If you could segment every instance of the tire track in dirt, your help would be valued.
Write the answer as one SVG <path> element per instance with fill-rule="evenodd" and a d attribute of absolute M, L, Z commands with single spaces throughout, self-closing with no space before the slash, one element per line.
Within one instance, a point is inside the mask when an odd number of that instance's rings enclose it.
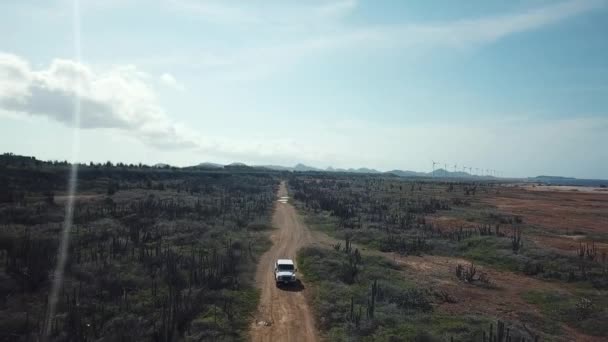
<path fill-rule="evenodd" d="M 314 317 L 305 297 L 306 288 L 303 282 L 291 288 L 276 288 L 273 271 L 274 261 L 279 258 L 289 258 L 295 260 L 298 249 L 311 243 L 312 239 L 310 231 L 301 221 L 293 205 L 284 201 L 277 201 L 272 221 L 274 227 L 279 228 L 272 233 L 271 238 L 273 245 L 260 259 L 256 273 L 256 286 L 261 290 L 261 297 L 255 319 L 250 330 L 251 341 L 319 341 L 314 322 Z M 287 189 L 284 180 L 280 185 L 277 197 L 282 198 L 287 197 Z"/>

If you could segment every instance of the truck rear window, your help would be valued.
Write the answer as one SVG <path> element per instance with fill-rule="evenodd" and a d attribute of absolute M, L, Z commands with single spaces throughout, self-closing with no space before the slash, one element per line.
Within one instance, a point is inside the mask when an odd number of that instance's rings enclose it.
<path fill-rule="evenodd" d="M 278 270 L 281 271 L 292 271 L 294 270 L 294 266 L 293 265 L 283 264 L 279 264 L 278 266 Z"/>

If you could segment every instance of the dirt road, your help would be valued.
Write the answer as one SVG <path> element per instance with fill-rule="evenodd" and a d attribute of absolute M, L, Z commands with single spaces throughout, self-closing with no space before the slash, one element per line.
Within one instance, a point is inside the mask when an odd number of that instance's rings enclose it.
<path fill-rule="evenodd" d="M 274 281 L 273 268 L 274 261 L 279 258 L 288 258 L 295 259 L 297 250 L 312 242 L 312 237 L 310 232 L 297 215 L 294 207 L 286 200 L 287 192 L 285 182 L 281 182 L 278 194 L 279 199 L 276 204 L 273 220 L 273 226 L 278 228 L 272 235 L 273 247 L 261 257 L 256 274 L 256 284 L 261 291 L 261 298 L 256 317 L 252 325 L 250 335 L 253 341 L 317 341 L 318 337 L 314 325 L 314 319 L 305 297 L 306 283 L 300 283 L 296 286 L 288 288 L 277 288 Z"/>

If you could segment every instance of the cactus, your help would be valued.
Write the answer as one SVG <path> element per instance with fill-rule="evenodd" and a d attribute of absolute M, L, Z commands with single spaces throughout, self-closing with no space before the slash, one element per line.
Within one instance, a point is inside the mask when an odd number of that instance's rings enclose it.
<path fill-rule="evenodd" d="M 586 256 L 589 261 L 594 261 L 597 255 L 597 249 L 594 242 L 592 242 L 592 246 L 590 249 L 588 244 L 587 243 L 586 252 Z"/>
<path fill-rule="evenodd" d="M 350 236 L 347 235 L 345 238 L 345 244 L 344 249 L 345 253 L 350 254 L 352 248 L 351 245 Z"/>
<path fill-rule="evenodd" d="M 350 320 L 351 322 L 354 321 L 354 297 L 352 296 L 351 295 L 350 312 Z"/>
<path fill-rule="evenodd" d="M 513 227 L 511 241 L 512 239 L 512 250 L 516 255 L 523 246 L 523 242 L 521 240 L 521 229 Z"/>
<path fill-rule="evenodd" d="M 486 273 L 482 272 L 478 273 L 475 266 L 472 262 L 468 267 L 458 264 L 455 271 L 457 278 L 463 281 L 470 283 L 477 281 L 479 281 L 485 284 L 490 284 L 490 280 Z"/>
<path fill-rule="evenodd" d="M 497 332 L 496 336 L 497 338 L 497 342 L 503 342 L 505 335 L 505 323 L 499 320 L 497 322 Z"/>
<path fill-rule="evenodd" d="M 379 290 L 379 286 L 377 282 L 377 280 L 374 280 L 371 287 L 371 293 L 369 298 L 368 299 L 368 307 L 367 311 L 368 315 L 368 318 L 373 319 L 375 311 L 375 306 Z"/>
<path fill-rule="evenodd" d="M 466 275 L 465 278 L 467 282 L 472 282 L 475 280 L 476 270 L 476 269 L 473 263 L 471 263 L 470 267 L 466 270 L 465 275 Z"/>
<path fill-rule="evenodd" d="M 457 278 L 463 280 L 464 278 L 464 267 L 462 265 L 458 264 L 456 268 L 456 274 Z"/>
<path fill-rule="evenodd" d="M 361 264 L 362 258 L 361 254 L 358 249 L 355 249 L 354 256 L 356 264 Z"/>

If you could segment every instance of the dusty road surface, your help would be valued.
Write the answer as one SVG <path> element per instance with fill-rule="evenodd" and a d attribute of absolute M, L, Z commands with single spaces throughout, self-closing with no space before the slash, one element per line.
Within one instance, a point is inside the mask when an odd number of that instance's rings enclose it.
<path fill-rule="evenodd" d="M 306 283 L 299 283 L 295 286 L 284 288 L 276 288 L 273 272 L 273 266 L 276 259 L 283 258 L 295 259 L 297 250 L 302 247 L 312 242 L 312 237 L 310 232 L 297 215 L 295 209 L 287 200 L 287 191 L 285 182 L 281 182 L 273 219 L 273 226 L 279 228 L 270 236 L 273 243 L 271 249 L 262 256 L 258 265 L 256 276 L 256 283 L 261 291 L 261 298 L 255 319 L 252 325 L 250 335 L 253 341 L 317 341 L 318 337 L 314 325 L 314 319 L 305 297 Z"/>

